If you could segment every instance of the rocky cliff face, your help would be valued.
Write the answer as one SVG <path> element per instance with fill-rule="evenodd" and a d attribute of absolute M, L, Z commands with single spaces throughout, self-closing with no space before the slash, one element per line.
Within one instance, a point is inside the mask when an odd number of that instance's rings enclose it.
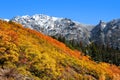
<path fill-rule="evenodd" d="M 113 20 L 107 23 L 100 21 L 100 22 L 91 32 L 91 37 L 92 41 L 93 41 L 98 44 L 100 45 L 100 44 L 115 48 L 119 48 L 120 50 L 120 34 L 119 36 L 120 32 L 120 19 L 115 19 L 117 20 Z"/>

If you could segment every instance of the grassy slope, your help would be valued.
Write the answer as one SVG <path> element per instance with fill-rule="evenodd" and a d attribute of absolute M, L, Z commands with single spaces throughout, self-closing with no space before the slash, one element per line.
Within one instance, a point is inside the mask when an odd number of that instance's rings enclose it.
<path fill-rule="evenodd" d="M 7 69 L 11 69 L 13 71 L 13 75 L 17 70 L 18 75 L 17 73 L 15 76 L 11 76 L 7 77 L 8 79 L 9 80 L 13 78 L 16 80 L 18 80 L 19 77 L 15 77 L 18 76 L 23 76 L 23 78 L 27 78 L 26 77 L 30 79 L 41 80 L 84 80 L 82 79 L 89 80 L 89 79 L 96 80 L 108 80 L 106 79 L 111 80 L 109 79 L 115 80 L 119 80 L 120 74 L 120 69 L 113 65 L 112 65 L 105 63 L 96 63 L 92 61 L 87 57 L 82 55 L 83 54 L 77 51 L 74 51 L 70 49 L 63 44 L 58 41 L 33 30 L 27 29 L 29 28 L 24 28 L 19 24 L 11 22 L 8 23 L 4 21 L 0 21 L 0 63 L 1 67 L 0 70 L 0 74 L 4 75 L 10 71 L 10 70 Z M 2 79 L 6 77 L 6 76 L 2 76 L 0 79 Z M 8 71 L 6 73 L 5 70 L 7 70 Z M 21 77 L 20 80 L 22 79 Z"/>

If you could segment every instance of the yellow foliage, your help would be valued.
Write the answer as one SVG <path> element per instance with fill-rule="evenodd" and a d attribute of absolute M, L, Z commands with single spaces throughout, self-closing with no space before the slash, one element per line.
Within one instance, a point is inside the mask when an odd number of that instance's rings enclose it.
<path fill-rule="evenodd" d="M 104 63 L 97 63 L 90 60 L 88 56 L 86 56 L 82 55 L 82 52 L 76 51 L 74 51 L 70 49 L 63 44 L 56 40 L 42 34 L 36 31 L 28 29 L 29 28 L 23 28 L 20 24 L 12 22 L 13 21 L 8 22 L 2 21 L 0 19 L 0 66 L 2 67 L 6 67 L 10 65 L 10 64 L 16 67 L 19 72 L 26 76 L 28 76 L 33 78 L 36 80 L 113 80 L 118 79 L 118 78 L 120 75 L 120 69 L 116 66 L 110 64 Z"/>

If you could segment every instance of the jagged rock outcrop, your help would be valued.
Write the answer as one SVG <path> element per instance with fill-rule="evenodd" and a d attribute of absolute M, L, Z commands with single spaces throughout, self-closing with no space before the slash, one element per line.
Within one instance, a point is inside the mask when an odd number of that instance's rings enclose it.
<path fill-rule="evenodd" d="M 120 34 L 119 36 L 120 32 L 120 19 L 115 19 L 117 20 L 113 20 L 107 23 L 106 23 L 102 21 L 100 21 L 100 22 L 91 32 L 91 37 L 92 41 L 99 45 L 103 45 L 115 48 L 119 48 L 120 50 Z"/>

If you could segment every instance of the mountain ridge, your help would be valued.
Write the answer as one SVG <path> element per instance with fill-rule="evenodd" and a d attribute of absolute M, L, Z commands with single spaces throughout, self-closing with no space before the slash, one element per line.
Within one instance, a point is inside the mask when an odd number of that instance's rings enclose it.
<path fill-rule="evenodd" d="M 85 28 L 85 26 L 89 26 L 91 25 L 87 25 L 81 24 L 77 22 L 73 21 L 70 19 L 64 18 L 60 18 L 52 17 L 44 15 L 34 15 L 32 16 L 26 16 L 28 18 L 24 18 L 26 17 L 24 16 L 18 18 L 18 17 L 12 19 L 12 21 L 14 21 L 18 22 L 22 24 L 26 27 L 26 26 L 32 29 L 34 29 L 47 35 L 51 36 L 55 36 L 57 39 L 60 35 L 61 36 L 65 37 L 66 40 L 74 40 L 79 43 L 81 40 L 83 43 L 84 44 L 89 44 L 89 39 L 88 39 L 90 36 L 90 28 L 89 30 Z M 84 38 L 85 40 L 82 39 Z M 37 16 L 37 20 L 36 18 Z"/>
<path fill-rule="evenodd" d="M 95 43 L 107 46 L 112 46 L 110 47 L 117 48 L 117 46 L 120 50 L 120 45 L 117 44 L 120 44 L 118 40 L 119 40 L 120 36 L 117 36 L 116 39 L 113 35 L 111 36 L 115 38 L 111 38 L 113 39 L 111 40 L 110 41 L 110 37 L 107 37 L 111 35 L 110 32 L 114 33 L 118 33 L 119 35 L 119 30 L 113 31 L 115 28 L 115 26 L 111 25 L 113 23 L 118 26 L 118 30 L 119 28 L 120 19 L 115 19 L 106 23 L 101 20 L 100 20 L 99 24 L 95 26 L 91 25 L 82 24 L 80 23 L 67 18 L 61 18 L 49 16 L 41 14 L 36 14 L 31 16 L 26 15 L 28 16 L 16 17 L 12 18 L 11 20 L 22 24 L 23 26 L 28 27 L 32 29 L 34 29 L 47 35 L 56 37 L 57 38 L 62 36 L 63 37 L 67 40 L 69 41 L 73 40 L 78 43 L 82 42 L 84 44 L 82 45 L 87 45 L 91 43 L 91 42 L 95 42 Z M 114 29 L 111 30 L 110 26 L 114 28 Z M 110 31 L 107 33 L 105 32 Z M 114 40 L 116 41 L 111 41 Z M 107 40 L 108 38 L 109 40 Z"/>

